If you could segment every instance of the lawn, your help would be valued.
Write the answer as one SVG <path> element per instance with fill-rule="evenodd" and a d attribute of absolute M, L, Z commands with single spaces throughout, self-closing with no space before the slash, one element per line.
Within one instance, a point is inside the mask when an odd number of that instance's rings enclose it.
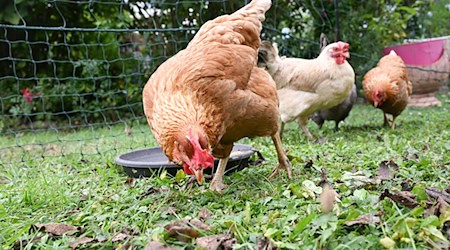
<path fill-rule="evenodd" d="M 397 128 L 393 130 L 382 126 L 382 111 L 358 103 L 338 132 L 333 132 L 334 123 L 328 122 L 320 131 L 313 122 L 308 126 L 315 137 L 327 137 L 326 141 L 319 143 L 308 142 L 296 124 L 288 124 L 282 141 L 293 166 L 293 179 L 289 180 L 284 172 L 273 179 L 267 178 L 276 164 L 275 150 L 269 138 L 245 139 L 240 142 L 252 145 L 260 151 L 267 160 L 263 163 L 226 176 L 223 181 L 230 186 L 221 194 L 209 191 L 208 184 L 188 184 L 189 177 L 181 174 L 173 177 L 164 172 L 155 173 L 154 177 L 133 181 L 128 178 L 122 168 L 114 164 L 114 158 L 119 154 L 135 149 L 157 145 L 144 121 L 136 120 L 125 125 L 131 129 L 124 133 L 125 124 L 112 125 L 102 128 L 90 128 L 67 132 L 48 131 L 44 133 L 4 135 L 0 140 L 0 244 L 3 249 L 17 248 L 34 249 L 67 249 L 70 245 L 79 249 L 143 248 L 150 241 L 164 242 L 175 249 L 198 249 L 195 238 L 184 242 L 170 236 L 163 227 L 178 220 L 200 218 L 210 228 L 192 229 L 198 231 L 199 237 L 229 233 L 236 239 L 234 247 L 238 249 L 269 249 L 274 245 L 282 249 L 380 249 L 391 244 L 396 249 L 448 248 L 450 235 L 450 209 L 448 205 L 450 182 L 450 112 L 449 95 L 441 95 L 442 106 L 426 108 L 407 108 L 397 121 Z M 322 169 L 326 169 L 329 182 L 340 196 L 331 213 L 321 212 L 320 197 L 321 189 L 319 185 Z M 73 226 L 69 232 L 57 224 L 42 226 L 46 223 L 63 223 Z M 383 161 L 393 161 L 386 167 L 379 167 Z M 73 242 L 82 239 L 87 243 L 77 245 Z M 388 197 L 380 200 L 380 195 L 386 192 Z"/>

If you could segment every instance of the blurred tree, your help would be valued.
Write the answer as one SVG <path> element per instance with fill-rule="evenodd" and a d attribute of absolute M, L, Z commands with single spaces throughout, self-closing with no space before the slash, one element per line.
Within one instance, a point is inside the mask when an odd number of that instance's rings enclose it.
<path fill-rule="evenodd" d="M 0 40 L 0 87 L 4 90 L 0 93 L 1 115 L 20 116 L 22 122 L 32 119 L 47 119 L 51 120 L 66 119 L 71 123 L 74 117 L 87 123 L 98 120 L 114 121 L 142 112 L 140 104 L 140 91 L 147 78 L 166 59 L 185 47 L 203 23 L 220 15 L 233 12 L 249 1 L 244 0 L 184 1 L 177 0 L 119 1 L 103 1 L 39 0 L 33 1 L 15 0 L 6 2 L 2 7 L 4 11 L 0 12 Z M 399 43 L 408 38 L 422 38 L 449 35 L 450 5 L 446 0 L 387 0 L 373 1 L 351 0 L 273 0 L 272 7 L 266 15 L 262 37 L 278 43 L 282 54 L 306 58 L 316 57 L 319 53 L 319 35 L 324 32 L 332 42 L 336 39 L 338 26 L 339 39 L 350 43 L 352 55 L 350 62 L 355 69 L 358 79 L 377 62 L 383 47 Z M 26 88 L 39 94 L 31 104 L 24 102 L 20 91 Z"/>

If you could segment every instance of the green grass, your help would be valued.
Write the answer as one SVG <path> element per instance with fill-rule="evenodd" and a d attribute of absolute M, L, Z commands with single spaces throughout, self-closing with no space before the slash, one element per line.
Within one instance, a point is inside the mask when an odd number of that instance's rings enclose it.
<path fill-rule="evenodd" d="M 209 191 L 207 184 L 185 188 L 188 177 L 176 179 L 160 172 L 152 178 L 138 180 L 133 188 L 126 184 L 127 177 L 121 168 L 113 164 L 116 155 L 133 149 L 156 145 L 145 122 L 136 122 L 132 127 L 133 133 L 129 136 L 124 133 L 124 125 L 65 133 L 50 132 L 37 134 L 23 134 L 3 136 L 0 141 L 0 246 L 7 250 L 19 241 L 38 239 L 24 247 L 28 249 L 67 249 L 69 243 L 82 236 L 106 238 L 105 242 L 96 242 L 79 247 L 107 249 L 130 246 L 140 249 L 150 240 L 157 240 L 182 249 L 195 249 L 195 241 L 183 243 L 168 237 L 163 226 L 179 218 L 195 218 L 201 208 L 208 208 L 214 215 L 206 222 L 213 229 L 200 235 L 210 235 L 231 232 L 238 241 L 237 249 L 255 249 L 258 238 L 268 237 L 283 249 L 308 249 L 325 247 L 329 249 L 381 249 L 380 239 L 386 236 L 396 240 L 395 248 L 422 249 L 446 242 L 438 237 L 444 221 L 450 218 L 425 216 L 426 201 L 423 190 L 426 186 L 444 190 L 450 183 L 450 146 L 449 133 L 450 123 L 448 95 L 440 96 L 442 107 L 420 108 L 409 108 L 398 118 L 396 130 L 381 127 L 383 121 L 381 111 L 361 104 L 355 107 L 339 132 L 333 132 L 334 123 L 328 122 L 320 131 L 313 122 L 308 126 L 315 137 L 325 137 L 329 140 L 323 144 L 310 143 L 295 124 L 289 124 L 285 132 L 284 145 L 292 162 L 294 178 L 290 181 L 284 172 L 274 179 L 266 179 L 276 165 L 275 150 L 269 138 L 245 139 L 240 142 L 252 145 L 261 151 L 267 160 L 262 166 L 252 167 L 225 177 L 224 182 L 229 185 L 222 195 Z M 327 168 L 329 180 L 341 197 L 332 213 L 325 214 L 320 211 L 319 197 L 308 197 L 308 189 L 301 186 L 304 181 L 320 182 L 321 168 Z M 414 209 L 408 208 L 389 199 L 377 199 L 384 189 L 401 189 L 402 181 L 413 185 L 420 206 Z M 393 179 L 385 182 L 359 185 L 350 174 L 356 172 L 370 180 L 375 178 L 380 162 L 393 159 L 399 166 Z M 31 229 L 34 223 L 64 222 L 84 229 L 74 236 L 53 236 Z M 343 224 L 361 215 L 381 213 L 382 224 L 364 225 L 349 227 Z M 112 242 L 111 238 L 121 231 L 132 236 L 124 241 Z M 310 160 L 313 166 L 307 166 Z"/>

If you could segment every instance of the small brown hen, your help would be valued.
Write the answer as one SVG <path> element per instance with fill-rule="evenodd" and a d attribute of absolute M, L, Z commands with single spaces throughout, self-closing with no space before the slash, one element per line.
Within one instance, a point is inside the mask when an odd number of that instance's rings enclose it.
<path fill-rule="evenodd" d="M 282 149 L 281 141 L 278 132 L 278 99 L 275 84 L 270 75 L 262 69 L 257 68 L 257 51 L 260 44 L 260 33 L 265 12 L 271 7 L 271 0 L 256 0 L 232 14 L 221 16 L 204 24 L 186 48 L 162 64 L 149 79 L 143 91 L 143 105 L 148 122 L 156 139 L 169 159 L 182 166 L 187 174 L 195 174 L 198 182 L 202 183 L 204 169 L 214 166 L 214 156 L 220 159 L 218 168 L 210 185 L 210 189 L 220 191 L 225 188 L 222 179 L 234 142 L 244 137 L 271 136 L 277 151 L 279 165 L 275 170 L 273 175 L 277 173 L 279 168 L 286 169 L 291 178 L 290 164 Z"/>
<path fill-rule="evenodd" d="M 389 54 L 381 58 L 376 67 L 367 72 L 363 79 L 362 83 L 365 96 L 369 102 L 373 106 L 382 110 L 384 114 L 384 125 L 389 125 L 390 122 L 386 114 L 391 114 L 393 118 L 390 125 L 392 129 L 394 129 L 396 119 L 407 106 L 409 97 L 412 93 L 412 85 L 410 81 L 408 81 L 406 67 L 401 57 L 400 57 L 392 50 Z"/>

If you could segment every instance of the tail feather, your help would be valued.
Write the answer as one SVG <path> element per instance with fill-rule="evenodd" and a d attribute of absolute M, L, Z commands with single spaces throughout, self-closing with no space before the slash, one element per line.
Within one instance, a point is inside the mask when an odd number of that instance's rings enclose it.
<path fill-rule="evenodd" d="M 271 0 L 253 0 L 251 3 L 243 7 L 237 11 L 229 15 L 220 16 L 205 23 L 200 29 L 196 35 L 191 41 L 188 46 L 188 48 L 203 43 L 218 42 L 224 44 L 239 44 L 251 47 L 256 51 L 260 45 L 260 33 L 262 29 L 262 24 L 261 22 L 265 20 L 265 13 L 271 6 Z"/>

